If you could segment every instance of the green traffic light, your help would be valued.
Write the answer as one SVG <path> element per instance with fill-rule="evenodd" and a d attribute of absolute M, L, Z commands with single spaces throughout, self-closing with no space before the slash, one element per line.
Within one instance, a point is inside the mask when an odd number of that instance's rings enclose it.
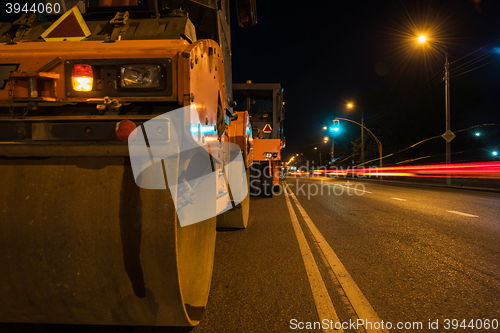
<path fill-rule="evenodd" d="M 333 120 L 334 126 L 330 129 L 337 132 L 338 130 L 339 132 L 339 120 Z"/>

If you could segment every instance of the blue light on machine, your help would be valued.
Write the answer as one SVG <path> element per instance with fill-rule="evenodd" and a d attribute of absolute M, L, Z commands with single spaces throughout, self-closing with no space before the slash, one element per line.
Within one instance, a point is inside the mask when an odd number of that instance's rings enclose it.
<path fill-rule="evenodd" d="M 330 130 L 335 131 L 339 131 L 339 128 L 337 127 L 333 127 L 331 128 L 330 129 Z"/>
<path fill-rule="evenodd" d="M 476 132 L 475 135 L 476 136 L 478 137 L 482 134 L 480 132 Z"/>
<path fill-rule="evenodd" d="M 189 127 L 192 134 L 196 134 L 199 132 L 202 134 L 206 134 L 215 133 L 214 127 L 209 125 L 210 126 L 202 125 L 200 124 L 199 126 L 198 124 L 194 126 Z"/>
<path fill-rule="evenodd" d="M 493 156 L 497 156 L 498 155 L 498 151 L 493 151 L 492 154 Z"/>
<path fill-rule="evenodd" d="M 216 133 L 216 131 L 213 126 L 207 125 L 202 125 L 201 123 L 197 123 L 190 126 L 190 131 L 194 140 L 198 142 L 203 144 L 208 139 L 212 137 L 215 137 Z"/>

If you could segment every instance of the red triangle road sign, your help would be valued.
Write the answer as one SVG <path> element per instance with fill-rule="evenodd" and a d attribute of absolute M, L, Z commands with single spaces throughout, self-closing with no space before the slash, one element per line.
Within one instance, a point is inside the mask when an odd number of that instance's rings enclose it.
<path fill-rule="evenodd" d="M 72 12 L 62 21 L 48 34 L 47 34 L 46 38 L 74 37 L 85 37 L 85 34 L 78 21 L 74 13 Z"/>
<path fill-rule="evenodd" d="M 263 129 L 263 133 L 270 133 L 272 132 L 272 128 L 270 124 L 266 124 Z"/>
<path fill-rule="evenodd" d="M 80 12 L 77 5 L 64 14 L 45 31 L 41 36 L 46 41 L 62 41 L 66 40 L 71 41 L 78 41 L 88 37 L 91 33 Z"/>

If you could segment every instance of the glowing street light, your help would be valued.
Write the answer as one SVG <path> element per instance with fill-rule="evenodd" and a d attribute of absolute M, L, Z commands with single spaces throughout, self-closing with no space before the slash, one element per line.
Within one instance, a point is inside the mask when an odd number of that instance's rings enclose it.
<path fill-rule="evenodd" d="M 448 53 L 446 45 L 439 41 L 435 40 L 428 43 L 437 43 L 443 46 L 442 51 L 444 51 L 445 57 L 445 67 L 444 65 L 445 73 L 444 79 L 445 83 L 445 94 L 446 116 L 446 129 L 445 136 L 447 133 L 450 137 L 453 134 L 450 129 L 450 81 L 449 68 Z M 448 166 L 451 162 L 451 140 L 454 136 L 450 140 L 446 139 L 446 163 Z M 425 36 L 419 36 L 418 40 L 421 44 L 427 41 Z M 451 187 L 451 178 L 448 174 L 447 179 L 447 185 Z"/>
<path fill-rule="evenodd" d="M 327 130 L 327 126 L 325 126 L 324 125 L 323 130 Z"/>
<path fill-rule="evenodd" d="M 356 106 L 359 110 L 361 113 L 361 158 L 363 165 L 364 163 L 364 119 L 363 110 L 358 106 Z M 355 106 L 351 103 L 349 103 L 348 105 L 347 103 L 347 107 L 352 108 Z"/>
<path fill-rule="evenodd" d="M 478 137 L 482 134 L 480 132 L 476 132 L 475 135 L 476 136 Z"/>
<path fill-rule="evenodd" d="M 498 151 L 493 151 L 492 154 L 494 156 L 498 156 Z"/>
<path fill-rule="evenodd" d="M 322 161 L 321 154 L 321 150 L 319 150 L 319 161 L 318 165 L 321 166 Z M 314 147 L 314 150 L 318 150 L 318 148 L 316 147 Z"/>

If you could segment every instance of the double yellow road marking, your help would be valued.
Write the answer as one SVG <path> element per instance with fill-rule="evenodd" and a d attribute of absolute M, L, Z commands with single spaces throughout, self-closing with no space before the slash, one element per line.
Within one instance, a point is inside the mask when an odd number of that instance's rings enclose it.
<path fill-rule="evenodd" d="M 312 253 L 298 220 L 298 219 L 294 211 L 287 192 L 288 185 L 284 192 L 292 223 L 298 242 L 311 288 L 318 315 L 321 320 L 328 319 L 338 323 L 339 319 L 333 305 L 324 282 L 322 278 Z M 323 332 L 333 332 L 332 330 L 328 329 Z M 339 332 L 343 332 L 343 329 L 336 331 Z M 293 199 L 296 199 L 292 192 Z"/>
<path fill-rule="evenodd" d="M 320 321 L 324 319 L 332 320 L 337 323 L 339 319 L 311 251 L 294 210 L 290 198 L 291 197 L 305 222 L 306 226 L 311 232 L 315 241 L 319 247 L 343 289 L 359 319 L 363 319 L 366 322 L 382 322 L 368 301 L 350 275 L 340 260 L 313 222 L 287 184 L 284 193 L 289 212 L 307 273 Z M 386 330 L 378 330 L 365 327 L 366 333 L 385 332 L 389 332 Z M 330 328 L 322 332 L 333 332 Z M 334 332 L 344 332 L 341 329 Z"/>

